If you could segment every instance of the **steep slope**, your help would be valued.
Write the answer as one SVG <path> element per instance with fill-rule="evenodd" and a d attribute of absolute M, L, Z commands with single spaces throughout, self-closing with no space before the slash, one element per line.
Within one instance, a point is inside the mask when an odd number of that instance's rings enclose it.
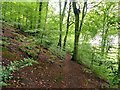
<path fill-rule="evenodd" d="M 3 33 L 2 37 L 3 41 L 2 46 L 2 62 L 4 66 L 6 66 L 11 62 L 9 61 L 20 60 L 24 58 L 29 58 L 27 57 L 33 58 L 38 61 L 38 64 L 34 64 L 33 66 L 29 66 L 22 68 L 19 70 L 13 73 L 14 78 L 13 78 L 7 82 L 11 85 L 6 87 L 27 88 L 51 88 L 49 87 L 56 88 L 96 88 L 107 87 L 108 85 L 106 82 L 98 77 L 83 65 L 78 64 L 75 62 L 71 61 L 71 56 L 68 52 L 66 55 L 65 59 L 63 60 L 54 55 L 47 49 L 46 49 L 39 45 L 35 45 L 35 43 L 33 43 L 34 39 L 34 38 L 24 33 L 22 33 L 18 30 L 12 27 L 7 25 L 3 25 L 2 31 Z"/>

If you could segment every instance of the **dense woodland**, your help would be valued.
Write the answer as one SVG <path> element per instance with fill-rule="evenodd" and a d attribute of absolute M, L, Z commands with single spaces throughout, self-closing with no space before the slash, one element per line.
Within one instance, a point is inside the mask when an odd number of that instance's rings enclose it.
<path fill-rule="evenodd" d="M 83 65 L 98 77 L 108 83 L 108 87 L 112 87 L 116 88 L 120 87 L 120 44 L 118 42 L 120 35 L 119 29 L 120 29 L 119 25 L 120 21 L 119 15 L 118 13 L 120 12 L 118 7 L 120 2 L 108 2 L 104 1 L 94 2 L 87 0 L 83 0 L 82 2 L 78 0 L 74 1 L 66 0 L 64 2 L 60 0 L 56 1 L 48 0 L 48 2 L 41 2 L 37 1 L 31 2 L 2 2 L 2 14 L 0 18 L 0 22 L 2 25 L 2 38 L 0 42 L 2 50 L 1 51 L 3 54 L 2 59 L 5 63 L 9 59 L 9 63 L 5 66 L 3 62 L 1 62 L 2 67 L 0 73 L 1 77 L 0 85 L 7 87 L 12 85 L 8 82 L 13 78 L 11 74 L 18 71 L 22 68 L 28 67 L 32 67 L 32 65 L 37 64 L 40 59 L 44 55 L 40 56 L 38 55 L 44 50 L 50 51 L 54 55 L 61 60 L 54 59 L 56 60 L 51 60 L 52 63 L 60 61 L 64 61 L 67 54 L 71 57 L 69 62 L 75 63 L 81 65 Z M 6 52 L 11 51 L 11 53 L 17 52 L 17 50 L 20 52 L 25 53 L 21 61 L 17 56 L 10 55 Z M 15 43 L 21 43 L 21 46 L 16 46 L 20 49 L 16 49 L 13 51 L 8 47 L 15 48 Z M 56 79 L 59 81 L 65 77 L 60 78 Z M 44 56 L 45 62 L 47 57 L 48 56 Z M 17 42 L 8 41 L 10 40 L 16 41 Z M 15 32 L 12 30 L 10 30 L 14 28 Z M 14 35 L 10 34 L 14 32 Z M 73 73 L 68 73 L 71 74 Z"/>

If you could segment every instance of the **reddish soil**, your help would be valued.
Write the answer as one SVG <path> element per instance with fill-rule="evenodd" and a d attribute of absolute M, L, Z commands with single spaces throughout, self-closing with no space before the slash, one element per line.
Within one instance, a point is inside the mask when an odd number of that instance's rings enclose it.
<path fill-rule="evenodd" d="M 3 40 L 4 37 L 8 38 L 6 39 L 8 40 L 4 40 L 2 41 L 6 41 L 8 45 L 3 45 L 2 48 L 2 54 L 1 53 L 0 55 L 2 55 L 2 61 L 2 65 L 6 66 L 7 65 L 11 62 L 9 61 L 20 60 L 24 58 L 28 57 L 25 53 L 20 51 L 18 47 L 19 47 L 21 43 L 16 40 L 17 36 L 18 32 L 17 34 L 18 30 L 15 30 L 17 29 L 10 27 L 12 26 L 4 25 L 3 24 L 2 31 L 2 36 L 1 34 Z"/>
<path fill-rule="evenodd" d="M 35 64 L 32 66 L 25 67 L 21 69 L 20 70 L 13 73 L 14 78 L 8 81 L 11 85 L 6 87 L 25 88 L 98 88 L 107 87 L 108 85 L 105 81 L 101 79 L 96 75 L 88 69 L 83 65 L 81 65 L 73 61 L 71 61 L 71 55 L 67 53 L 66 56 L 67 57 L 63 60 L 61 60 L 55 56 L 48 50 L 41 47 L 40 49 L 42 50 L 39 54 L 38 58 L 39 56 L 38 63 L 40 64 Z M 16 42 L 16 44 L 11 44 L 7 47 L 9 50 L 9 52 L 15 54 L 15 57 L 21 59 L 28 56 L 24 54 L 24 53 L 17 49 L 17 47 L 20 43 Z M 13 30 L 9 29 L 10 27 L 5 30 L 7 31 L 8 29 L 9 33 L 3 33 L 3 35 L 11 38 L 12 37 L 14 37 L 14 38 L 11 39 L 13 40 L 12 43 L 14 43 L 14 39 L 15 37 L 12 35 Z M 6 62 L 6 59 L 5 54 L 3 57 L 3 62 Z M 11 62 L 11 59 L 7 58 L 7 60 L 10 60 Z M 13 59 L 12 57 L 12 60 L 16 60 L 15 58 Z M 12 47 L 12 49 L 9 48 Z"/>

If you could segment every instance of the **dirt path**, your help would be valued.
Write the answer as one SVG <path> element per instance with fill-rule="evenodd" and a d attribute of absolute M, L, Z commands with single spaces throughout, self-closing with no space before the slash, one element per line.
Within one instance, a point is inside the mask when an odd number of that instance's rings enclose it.
<path fill-rule="evenodd" d="M 66 56 L 65 65 L 63 70 L 66 78 L 66 81 L 69 81 L 68 85 L 67 86 L 67 87 L 76 88 L 76 87 L 79 88 L 99 88 L 97 87 L 101 88 L 99 87 L 104 87 L 104 83 L 105 85 L 104 81 L 101 80 L 97 77 L 91 72 L 87 72 L 88 70 L 89 69 L 85 68 L 85 66 L 77 64 L 76 62 L 72 61 L 71 62 L 71 57 L 68 53 Z"/>
<path fill-rule="evenodd" d="M 77 63 L 70 60 L 71 58 L 72 57 L 68 54 L 67 53 L 66 58 L 62 63 L 63 64 L 62 68 L 58 63 L 51 63 L 46 60 L 44 61 L 39 60 L 39 64 L 31 67 L 26 67 L 22 69 L 21 69 L 13 74 L 15 79 L 11 80 L 10 83 L 12 83 L 12 86 L 9 87 L 17 87 L 21 88 L 25 87 L 30 88 L 62 88 L 100 88 L 105 86 L 106 85 L 105 82 L 100 79 L 91 72 L 86 72 L 88 71 L 84 66 L 77 64 Z M 42 58 L 44 59 L 46 55 L 44 54 L 42 54 L 41 60 Z"/>

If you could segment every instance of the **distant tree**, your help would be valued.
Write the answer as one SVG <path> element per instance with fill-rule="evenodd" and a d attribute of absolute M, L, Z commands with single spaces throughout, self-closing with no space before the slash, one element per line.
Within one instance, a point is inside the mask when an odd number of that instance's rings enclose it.
<path fill-rule="evenodd" d="M 119 43 L 118 48 L 118 75 L 119 81 L 118 86 L 120 89 L 120 30 L 119 33 L 118 36 L 119 34 L 119 40 L 118 38 L 119 42 L 118 45 Z M 120 29 L 120 27 L 118 28 Z M 120 24 L 120 23 L 119 22 L 119 24 Z"/>
<path fill-rule="evenodd" d="M 45 3 L 47 3 L 46 8 L 45 21 L 43 28 L 44 32 L 45 32 L 46 28 L 47 18 L 48 12 L 48 8 L 49 2 L 49 1 Z M 41 42 L 42 44 L 42 40 L 45 34 L 45 33 L 41 33 Z"/>
<path fill-rule="evenodd" d="M 42 3 L 43 5 L 42 0 L 39 2 L 39 15 L 38 24 L 38 28 L 40 28 L 41 22 L 41 17 L 42 5 Z"/>
<path fill-rule="evenodd" d="M 111 2 L 103 4 L 105 6 L 102 7 L 103 11 L 102 9 L 103 13 L 103 18 L 102 25 L 103 23 L 102 31 L 102 35 L 101 48 L 101 55 L 104 57 L 107 53 L 107 44 L 109 41 L 109 35 L 110 37 L 109 33 L 112 25 L 113 27 L 116 21 L 115 19 L 114 21 L 114 18 L 111 14 L 112 11 L 111 10 L 115 7 L 115 3 L 109 3 Z"/>
<path fill-rule="evenodd" d="M 30 29 L 33 29 L 33 12 L 31 12 L 30 15 Z M 32 10 L 31 9 L 31 11 L 32 11 Z"/>
<path fill-rule="evenodd" d="M 117 10 L 119 10 L 118 13 L 118 80 L 119 80 L 118 84 L 118 88 L 120 88 L 120 25 L 119 27 L 120 23 L 120 13 L 119 15 L 120 11 L 120 1 L 118 4 L 119 9 Z"/>
<path fill-rule="evenodd" d="M 102 36 L 101 49 L 102 56 L 106 55 L 105 54 L 105 49 L 107 41 L 107 35 L 109 28 L 109 14 L 108 10 L 109 10 L 111 6 L 108 6 L 106 10 L 105 8 L 103 12 L 104 12 L 103 16 L 104 14 L 103 19 L 103 27 Z"/>
<path fill-rule="evenodd" d="M 45 19 L 45 23 L 43 29 L 44 30 L 46 30 L 46 26 L 48 13 L 48 8 L 49 2 L 48 0 L 46 7 L 46 12 Z"/>
<path fill-rule="evenodd" d="M 17 21 L 18 25 L 17 23 L 17 28 L 20 29 L 21 28 L 20 21 L 20 10 L 18 10 L 17 17 Z M 20 6 L 20 2 L 18 2 L 18 5 L 17 10 L 19 6 L 19 9 L 21 9 Z"/>

